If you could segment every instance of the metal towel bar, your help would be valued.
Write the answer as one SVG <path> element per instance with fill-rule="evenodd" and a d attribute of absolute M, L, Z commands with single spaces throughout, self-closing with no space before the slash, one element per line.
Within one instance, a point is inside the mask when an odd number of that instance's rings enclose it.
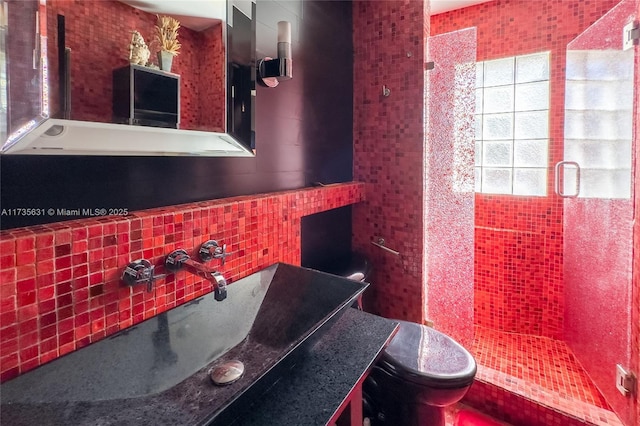
<path fill-rule="evenodd" d="M 400 252 L 392 249 L 385 246 L 385 240 L 382 238 L 378 238 L 378 240 L 376 241 L 371 241 L 372 244 L 378 247 L 395 255 L 398 256 L 400 255 Z"/>

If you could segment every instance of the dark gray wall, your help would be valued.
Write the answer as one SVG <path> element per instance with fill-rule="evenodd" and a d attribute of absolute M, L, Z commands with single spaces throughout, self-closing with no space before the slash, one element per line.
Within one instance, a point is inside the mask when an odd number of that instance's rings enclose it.
<path fill-rule="evenodd" d="M 353 272 L 351 265 L 352 213 L 351 206 L 339 208 L 303 217 L 301 221 L 301 238 L 302 242 L 301 253 L 301 266 L 320 270 L 340 275 Z"/>
<path fill-rule="evenodd" d="M 351 3 L 346 1 L 291 1 L 265 2 L 261 0 L 257 3 L 257 34 L 259 54 L 275 56 L 276 44 L 275 28 L 278 20 L 295 19 L 293 39 L 294 78 L 273 89 L 257 88 L 256 144 L 258 155 L 254 158 L 110 157 L 0 156 L 0 209 L 25 208 L 126 208 L 132 211 L 148 208 L 240 195 L 300 188 L 316 182 L 331 183 L 352 180 L 352 125 L 353 59 Z M 5 216 L 0 216 L 0 226 L 4 229 L 68 219 L 64 217 Z"/>

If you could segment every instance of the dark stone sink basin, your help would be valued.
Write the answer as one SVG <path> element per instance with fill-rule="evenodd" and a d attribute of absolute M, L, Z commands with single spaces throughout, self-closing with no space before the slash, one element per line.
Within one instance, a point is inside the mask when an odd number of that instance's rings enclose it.
<path fill-rule="evenodd" d="M 339 315 L 354 301 L 367 285 L 315 271 L 285 264 L 277 264 L 229 285 L 227 299 L 219 302 L 210 294 L 173 309 L 11 380 L 0 387 L 3 420 L 12 420 L 9 424 L 28 424 L 30 411 L 47 408 L 52 424 L 126 424 L 130 419 L 121 417 L 124 407 L 139 404 L 149 408 L 155 405 L 182 411 L 180 419 L 190 420 L 191 424 L 228 423 L 234 419 L 234 409 L 238 409 L 278 380 L 295 361 L 298 355 L 313 344 Z M 241 360 L 245 366 L 244 376 L 233 384 L 222 387 L 212 385 L 207 373 L 213 366 L 230 359 Z M 82 407 L 82 421 L 72 414 Z"/>

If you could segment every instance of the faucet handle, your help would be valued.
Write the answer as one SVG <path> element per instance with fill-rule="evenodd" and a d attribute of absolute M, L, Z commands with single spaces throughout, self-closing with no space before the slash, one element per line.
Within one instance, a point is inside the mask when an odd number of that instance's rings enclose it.
<path fill-rule="evenodd" d="M 190 257 L 186 251 L 182 249 L 177 249 L 172 252 L 166 257 L 165 262 L 165 268 L 169 271 L 176 272 L 182 269 L 184 262 L 190 259 Z"/>
<path fill-rule="evenodd" d="M 132 286 L 141 283 L 146 283 L 148 292 L 152 291 L 153 284 L 156 279 L 165 277 L 165 275 L 155 275 L 155 266 L 145 259 L 141 259 L 130 263 L 128 265 L 124 270 L 121 279 L 128 285 Z"/>
<path fill-rule="evenodd" d="M 202 244 L 199 251 L 199 257 L 203 262 L 207 262 L 213 259 L 221 259 L 221 265 L 224 265 L 226 257 L 230 254 L 226 252 L 227 244 L 220 245 L 216 240 L 209 240 Z"/>
<path fill-rule="evenodd" d="M 223 266 L 225 262 L 226 258 L 230 253 L 226 253 L 227 244 L 223 244 L 223 246 L 215 249 L 213 257 L 217 259 L 221 259 L 221 266 Z"/>

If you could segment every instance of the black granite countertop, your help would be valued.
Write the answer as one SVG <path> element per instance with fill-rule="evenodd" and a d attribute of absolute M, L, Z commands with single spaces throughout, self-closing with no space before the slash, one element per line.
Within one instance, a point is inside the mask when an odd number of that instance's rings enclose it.
<path fill-rule="evenodd" d="M 303 425 L 307 426 L 324 425 L 330 420 L 358 381 L 374 362 L 395 332 L 398 323 L 394 321 L 353 309 L 349 309 L 332 328 L 291 372 L 272 387 L 268 393 L 259 399 L 233 426 L 278 426 Z"/>
<path fill-rule="evenodd" d="M 266 394 L 254 399 L 260 401 L 247 409 L 242 404 L 242 417 L 233 425 L 323 425 L 331 418 L 357 382 L 373 362 L 394 332 L 396 326 L 395 322 L 348 308 L 313 348 L 308 351 Z M 70 403 L 53 395 L 49 398 L 35 395 L 31 400 L 7 402 L 7 392 L 2 392 L 2 409 L 0 413 L 0 423 L 17 426 L 24 425 L 193 425 L 207 424 L 211 419 L 212 407 L 216 406 L 213 395 L 207 391 L 211 386 L 206 369 L 202 369 L 187 379 L 164 391 L 151 395 L 142 395 L 132 392 L 121 398 L 94 399 L 89 401 L 77 400 Z M 214 420 L 216 425 L 221 424 L 220 417 Z"/>

